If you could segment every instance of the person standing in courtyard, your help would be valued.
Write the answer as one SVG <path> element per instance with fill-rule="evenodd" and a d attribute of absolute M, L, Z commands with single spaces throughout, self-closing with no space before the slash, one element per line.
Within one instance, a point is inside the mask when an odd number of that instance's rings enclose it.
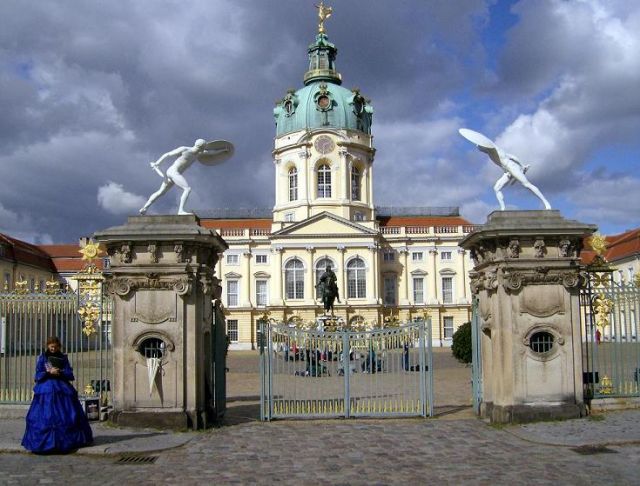
<path fill-rule="evenodd" d="M 45 351 L 38 357 L 36 364 L 34 395 L 26 417 L 26 427 L 21 446 L 34 453 L 65 453 L 73 451 L 81 447 L 90 445 L 93 441 L 92 431 L 87 418 L 78 399 L 77 392 L 70 382 L 74 380 L 73 371 L 69 362 L 67 355 L 62 353 L 59 337 L 51 337 L 47 339 Z"/>

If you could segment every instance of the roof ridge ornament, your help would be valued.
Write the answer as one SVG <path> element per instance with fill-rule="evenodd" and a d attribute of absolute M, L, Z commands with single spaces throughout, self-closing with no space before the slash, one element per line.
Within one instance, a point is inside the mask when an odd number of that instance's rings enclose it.
<path fill-rule="evenodd" d="M 318 19 L 319 17 L 318 32 L 320 35 L 325 33 L 324 23 L 332 14 L 332 7 L 325 6 L 322 0 L 319 5 L 316 5 L 316 8 L 318 8 Z"/>

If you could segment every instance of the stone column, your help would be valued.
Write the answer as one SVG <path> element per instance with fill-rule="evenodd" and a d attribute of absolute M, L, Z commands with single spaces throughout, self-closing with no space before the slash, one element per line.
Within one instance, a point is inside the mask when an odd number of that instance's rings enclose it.
<path fill-rule="evenodd" d="M 244 307 L 251 307 L 252 298 L 251 289 L 252 285 L 251 266 L 251 260 L 252 256 L 251 251 L 247 250 L 242 253 L 245 260 L 244 265 L 243 277 L 246 280 L 243 282 L 242 299 L 240 303 Z"/>
<path fill-rule="evenodd" d="M 125 225 L 107 229 L 96 233 L 96 238 L 105 245 L 111 258 L 111 275 L 107 283 L 109 291 L 113 296 L 112 333 L 114 372 L 113 400 L 114 404 L 113 421 L 122 425 L 188 428 L 199 428 L 211 425 L 210 373 L 213 356 L 211 346 L 213 298 L 220 298 L 219 280 L 214 276 L 218 256 L 228 248 L 223 239 L 213 231 L 200 226 L 196 215 L 180 216 L 131 216 Z M 155 376 L 148 374 L 158 364 Z"/>
<path fill-rule="evenodd" d="M 398 250 L 402 257 L 402 262 L 404 270 L 401 276 L 402 280 L 402 284 L 400 287 L 400 293 L 398 303 L 401 305 L 409 305 L 409 291 L 408 282 L 410 275 L 408 269 L 408 257 L 409 251 L 407 247 L 403 247 Z"/>
<path fill-rule="evenodd" d="M 379 296 L 379 279 L 380 277 L 378 268 L 378 248 L 376 244 L 369 244 L 368 248 L 370 252 L 371 266 L 371 276 L 370 283 L 372 283 L 372 292 L 368 292 L 369 297 L 368 301 L 372 303 L 381 303 L 381 299 Z"/>
<path fill-rule="evenodd" d="M 458 248 L 458 259 L 457 266 L 459 274 L 459 278 L 456 279 L 456 296 L 458 296 L 458 301 L 464 303 L 469 303 L 468 294 L 467 274 L 466 273 L 465 256 L 466 252 L 463 248 Z"/>
<path fill-rule="evenodd" d="M 579 259 L 583 239 L 595 231 L 595 226 L 564 219 L 556 210 L 536 211 L 498 211 L 491 213 L 482 229 L 469 235 L 460 242 L 460 246 L 470 251 L 475 266 L 471 276 L 471 289 L 478 299 L 478 310 L 482 332 L 480 349 L 483 365 L 481 415 L 499 423 L 578 417 L 584 414 L 579 307 L 579 289 L 582 282 Z"/>
<path fill-rule="evenodd" d="M 341 301 L 346 305 L 348 302 L 347 295 L 347 291 L 345 285 L 346 268 L 345 267 L 345 259 L 346 245 L 337 245 L 336 249 L 340 252 L 340 270 L 338 278 L 339 280 L 339 292 Z"/>
<path fill-rule="evenodd" d="M 342 184 L 342 195 L 341 200 L 344 204 L 350 200 L 349 186 L 350 187 L 349 180 L 350 182 L 350 171 L 352 164 L 349 160 L 349 154 L 346 148 L 340 148 L 339 153 L 341 160 L 341 166 L 343 170 Z"/>
<path fill-rule="evenodd" d="M 309 256 L 308 262 L 309 274 L 308 278 L 309 298 L 309 304 L 313 306 L 316 300 L 315 297 L 316 290 L 315 287 L 315 276 L 314 259 L 315 247 L 312 245 L 307 245 L 305 248 Z"/>
<path fill-rule="evenodd" d="M 270 296 L 271 306 L 279 306 L 283 305 L 283 259 L 282 255 L 283 251 L 283 246 L 276 246 L 273 250 L 277 254 L 276 263 L 276 268 L 274 272 L 273 287 L 273 292 L 270 292 Z"/>
<path fill-rule="evenodd" d="M 438 283 L 437 260 L 438 252 L 436 247 L 429 248 L 429 252 L 431 259 L 430 272 L 432 276 L 431 280 L 433 281 L 431 283 L 433 299 L 432 304 L 436 304 L 439 302 Z"/>
<path fill-rule="evenodd" d="M 305 202 L 306 206 L 304 217 L 309 217 L 309 213 L 308 209 L 312 195 L 310 181 L 312 178 L 312 172 L 309 166 L 310 154 L 308 150 L 304 149 L 299 151 L 297 153 L 300 164 L 296 164 L 298 172 L 298 189 L 299 193 L 298 195 L 300 200 Z"/>

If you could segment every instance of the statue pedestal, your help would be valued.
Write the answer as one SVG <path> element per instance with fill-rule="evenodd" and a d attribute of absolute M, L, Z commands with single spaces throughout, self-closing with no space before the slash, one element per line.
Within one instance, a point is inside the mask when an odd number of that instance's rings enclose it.
<path fill-rule="evenodd" d="M 579 288 L 581 281 L 579 259 L 583 238 L 595 231 L 595 226 L 564 219 L 557 210 L 536 211 L 498 211 L 491 213 L 482 229 L 469 235 L 459 245 L 469 251 L 476 266 L 471 273 L 471 288 L 478 300 L 478 311 L 481 327 L 480 351 L 482 358 L 481 402 L 480 414 L 493 422 L 502 423 L 577 417 L 584 415 L 579 307 Z"/>
<path fill-rule="evenodd" d="M 215 407 L 212 396 L 214 376 L 220 376 L 213 366 L 213 312 L 212 299 L 220 297 L 219 281 L 214 275 L 215 264 L 227 245 L 219 235 L 200 226 L 196 215 L 181 216 L 131 216 L 125 225 L 107 229 L 96 233 L 96 238 L 105 245 L 111 258 L 108 288 L 113 297 L 112 336 L 114 375 L 112 420 L 123 425 L 186 428 L 201 428 L 211 425 Z"/>
<path fill-rule="evenodd" d="M 343 326 L 347 323 L 344 318 L 337 316 L 324 315 L 316 317 L 317 331 L 324 331 L 327 326 Z"/>

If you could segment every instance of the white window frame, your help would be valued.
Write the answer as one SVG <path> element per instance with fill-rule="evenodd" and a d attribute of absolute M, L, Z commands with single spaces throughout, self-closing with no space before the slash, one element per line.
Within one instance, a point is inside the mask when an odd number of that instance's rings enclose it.
<path fill-rule="evenodd" d="M 236 266 L 239 265 L 240 261 L 240 255 L 235 253 L 231 253 L 226 255 L 226 260 L 225 258 L 226 265 L 232 266 Z"/>
<path fill-rule="evenodd" d="M 263 278 L 259 278 L 255 280 L 255 287 L 256 295 L 255 297 L 256 307 L 265 307 L 268 305 L 269 293 L 269 283 L 268 279 Z M 263 292 L 260 292 L 260 285 L 264 284 Z"/>
<path fill-rule="evenodd" d="M 288 172 L 288 191 L 289 201 L 296 201 L 298 198 L 298 173 L 297 168 L 291 167 Z"/>
<path fill-rule="evenodd" d="M 397 275 L 393 274 L 388 274 L 383 276 L 383 301 L 384 305 L 397 305 Z M 392 299 L 387 298 L 392 295 Z M 392 283 L 392 285 L 388 284 Z"/>
<path fill-rule="evenodd" d="M 231 343 L 237 343 L 239 336 L 239 328 L 237 319 L 226 319 L 227 329 L 227 335 Z"/>
<path fill-rule="evenodd" d="M 287 300 L 299 300 L 304 299 L 304 289 L 305 285 L 304 278 L 304 263 L 298 258 L 293 258 L 285 264 L 284 272 L 285 294 Z M 301 266 L 294 268 L 288 268 L 295 262 L 299 262 Z M 293 284 L 290 291 L 290 282 Z"/>
<path fill-rule="evenodd" d="M 351 197 L 353 201 L 361 201 L 362 197 L 361 184 L 362 179 L 360 170 L 356 167 L 352 165 L 351 176 Z"/>
<path fill-rule="evenodd" d="M 366 264 L 362 258 L 357 257 L 350 260 L 347 264 L 347 299 L 366 299 Z"/>
<path fill-rule="evenodd" d="M 318 167 L 317 174 L 317 198 L 322 199 L 327 199 L 332 197 L 332 185 L 331 168 L 329 164 L 323 163 Z"/>
<path fill-rule="evenodd" d="M 424 280 L 425 280 L 423 276 L 418 277 L 414 276 L 412 279 L 413 287 L 413 296 L 414 304 L 424 304 L 425 302 Z"/>
<path fill-rule="evenodd" d="M 255 263 L 258 265 L 265 265 L 269 263 L 268 255 L 266 254 L 256 254 L 255 257 Z M 259 259 L 264 259 L 264 261 L 259 261 Z"/>
<path fill-rule="evenodd" d="M 423 262 L 424 260 L 424 252 L 420 251 L 412 251 L 412 261 L 415 262 Z"/>
<path fill-rule="evenodd" d="M 450 275 L 446 275 L 441 277 L 441 286 L 442 304 L 454 304 L 454 276 Z M 450 289 L 445 289 L 445 281 L 450 282 Z M 445 295 L 445 290 L 448 290 L 449 297 L 448 299 L 446 293 Z"/>
<path fill-rule="evenodd" d="M 449 250 L 444 250 L 440 252 L 440 260 L 443 261 L 452 261 L 453 259 L 453 251 Z"/>
<path fill-rule="evenodd" d="M 454 330 L 454 317 L 452 316 L 443 316 L 443 338 L 446 340 L 450 340 L 453 338 Z"/>
<path fill-rule="evenodd" d="M 226 287 L 227 295 L 227 307 L 235 307 L 239 306 L 240 296 L 240 285 L 239 280 L 234 278 L 235 279 L 228 279 Z M 231 302 L 233 297 L 235 297 L 235 303 Z M 235 292 L 232 292 L 232 287 L 236 286 L 235 287 Z"/>

